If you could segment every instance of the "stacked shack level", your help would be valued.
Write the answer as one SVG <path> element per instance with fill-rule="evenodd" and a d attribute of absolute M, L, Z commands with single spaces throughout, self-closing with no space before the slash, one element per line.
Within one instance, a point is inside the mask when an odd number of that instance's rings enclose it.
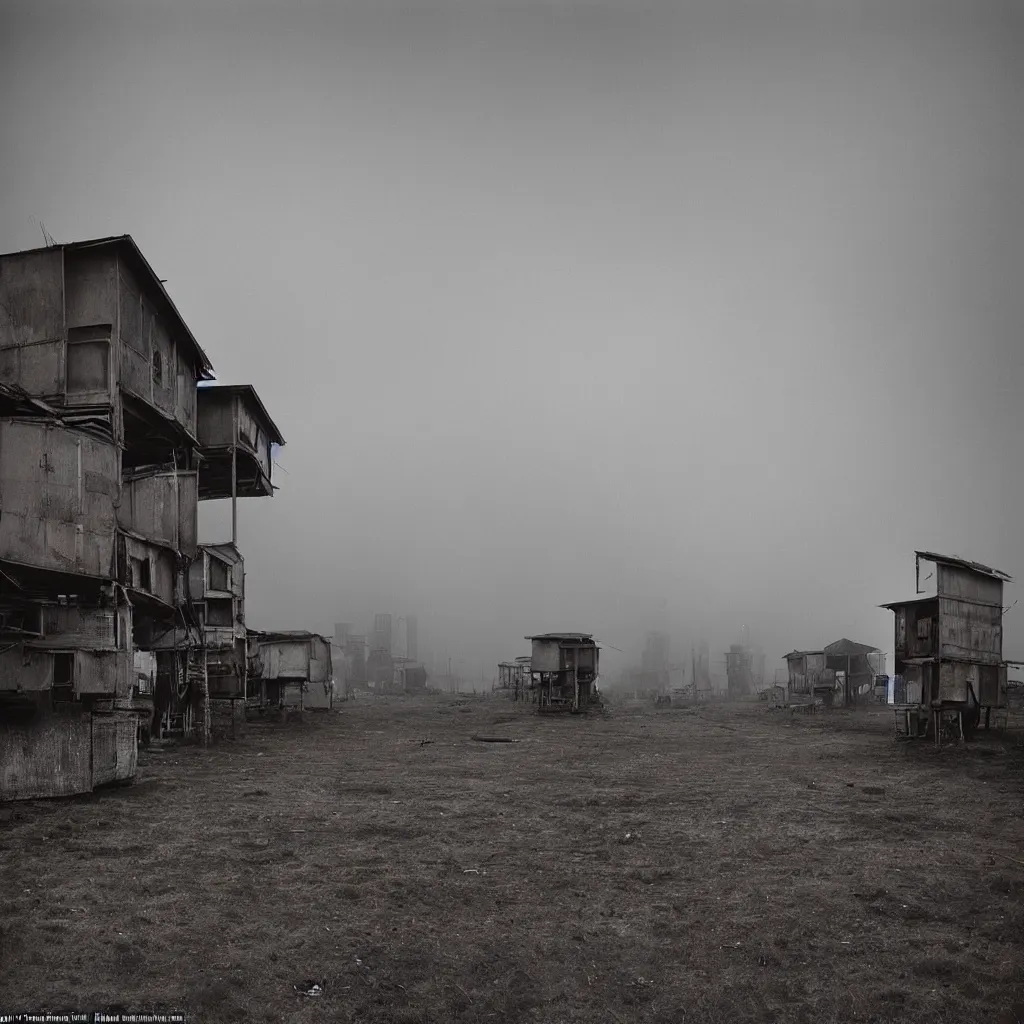
<path fill-rule="evenodd" d="M 992 709 L 1006 707 L 1006 667 L 1002 652 L 1003 586 L 1011 577 L 986 565 L 930 552 L 915 552 L 918 596 L 922 594 L 922 583 L 933 579 L 935 592 L 909 600 L 882 605 L 895 613 L 895 671 L 902 684 L 903 702 L 938 712 L 949 709 L 961 711 L 968 725 L 976 724 L 984 710 L 987 724 Z M 922 564 L 935 566 L 922 580 Z"/>
<path fill-rule="evenodd" d="M 525 637 L 533 643 L 530 669 L 536 680 L 538 711 L 565 710 L 577 712 L 586 710 L 596 696 L 596 685 L 598 676 L 599 650 L 591 634 L 579 633 L 553 633 Z"/>
<path fill-rule="evenodd" d="M 86 792 L 99 784 L 135 776 L 139 727 L 147 728 L 161 692 L 172 695 L 178 727 L 205 739 L 210 728 L 204 636 L 194 610 L 189 569 L 198 555 L 197 514 L 204 452 L 197 431 L 197 384 L 214 376 L 209 360 L 132 238 L 126 235 L 0 256 L 0 799 L 24 799 Z"/>

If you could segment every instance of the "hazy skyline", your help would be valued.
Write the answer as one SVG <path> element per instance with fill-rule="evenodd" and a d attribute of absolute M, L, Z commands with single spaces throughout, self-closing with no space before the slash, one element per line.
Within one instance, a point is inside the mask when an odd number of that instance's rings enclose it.
<path fill-rule="evenodd" d="M 252 383 L 285 436 L 274 499 L 241 502 L 238 534 L 247 569 L 247 618 L 254 628 L 367 627 L 375 610 L 418 615 L 421 652 L 463 658 L 471 675 L 527 651 L 526 633 L 577 628 L 636 652 L 647 628 L 667 628 L 684 648 L 706 635 L 716 655 L 747 625 L 775 668 L 782 653 L 847 637 L 892 651 L 892 615 L 876 606 L 913 594 L 915 547 L 954 553 L 1024 575 L 1016 515 L 1024 497 L 1016 456 L 1023 425 L 1024 217 L 1018 191 L 1024 176 L 1024 15 L 1014 3 L 518 3 L 320 4 L 0 2 L 1 252 L 42 245 L 39 220 L 59 242 L 130 232 L 157 271 L 224 383 Z M 1024 658 L 1024 603 L 1006 613 L 1006 654 Z M 224 539 L 225 519 L 204 506 L 202 539 Z"/>

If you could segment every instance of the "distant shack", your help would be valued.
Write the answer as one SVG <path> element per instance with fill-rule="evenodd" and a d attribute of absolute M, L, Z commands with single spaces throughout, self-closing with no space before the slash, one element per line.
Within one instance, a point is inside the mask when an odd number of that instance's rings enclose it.
<path fill-rule="evenodd" d="M 591 634 L 579 633 L 550 633 L 525 637 L 532 642 L 531 673 L 536 678 L 538 711 L 563 710 L 578 712 L 586 710 L 596 695 L 596 682 L 598 677 L 599 649 Z"/>
<path fill-rule="evenodd" d="M 819 650 L 795 650 L 786 656 L 789 694 L 819 701 L 827 705 L 851 706 L 872 700 L 876 677 L 885 673 L 885 656 L 878 648 L 843 638 Z"/>
<path fill-rule="evenodd" d="M 333 705 L 333 680 L 331 644 L 324 636 L 306 631 L 257 631 L 249 630 L 250 676 L 252 702 L 260 706 L 296 709 L 330 709 Z"/>

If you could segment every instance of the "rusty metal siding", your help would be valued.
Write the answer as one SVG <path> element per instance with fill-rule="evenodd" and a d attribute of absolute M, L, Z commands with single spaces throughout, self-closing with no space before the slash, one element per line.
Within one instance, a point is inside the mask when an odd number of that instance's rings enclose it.
<path fill-rule="evenodd" d="M 63 393 L 64 323 L 64 264 L 62 251 L 48 250 L 41 252 L 11 255 L 0 260 L 0 381 L 17 384 L 34 396 L 56 396 Z"/>
<path fill-rule="evenodd" d="M 117 491 L 117 460 L 114 445 L 44 421 L 6 420 L 0 424 L 0 558 L 41 568 L 106 577 L 111 571 L 114 547 L 114 502 Z"/>
<path fill-rule="evenodd" d="M 92 789 L 92 727 L 90 716 L 83 709 L 73 709 L 63 713 L 39 712 L 27 721 L 0 720 L 0 800 L 21 800 L 73 795 L 88 792 Z"/>
<path fill-rule="evenodd" d="M 1001 661 L 1002 643 L 1002 610 L 1000 606 L 992 606 L 942 597 L 940 601 L 941 642 L 940 654 L 942 658 L 965 659 L 984 664 L 997 664 Z"/>
<path fill-rule="evenodd" d="M 136 532 L 152 540 L 178 547 L 187 557 L 194 557 L 197 549 L 198 475 L 195 471 L 180 471 L 161 473 L 127 482 L 123 485 L 120 505 L 117 512 L 118 523 L 122 528 Z"/>

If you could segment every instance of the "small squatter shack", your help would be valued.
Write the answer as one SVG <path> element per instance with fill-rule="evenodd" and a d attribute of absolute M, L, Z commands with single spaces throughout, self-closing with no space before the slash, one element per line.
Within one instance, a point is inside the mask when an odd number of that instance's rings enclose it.
<path fill-rule="evenodd" d="M 297 709 L 329 709 L 333 707 L 333 673 L 330 641 L 318 634 L 304 631 L 284 631 L 266 632 L 249 630 L 250 656 L 250 703 L 263 706 Z"/>
<path fill-rule="evenodd" d="M 938 743 L 943 729 L 952 725 L 961 739 L 967 736 L 983 717 L 988 728 L 992 709 L 1005 709 L 1007 701 L 1007 667 L 1002 655 L 1003 586 L 1012 577 L 982 564 L 919 550 L 915 555 L 918 597 L 881 606 L 895 612 L 895 668 L 898 689 L 902 691 L 903 707 L 897 709 L 897 730 L 918 736 L 931 729 Z M 921 584 L 932 580 L 934 594 L 924 593 Z M 935 565 L 922 581 L 922 562 Z"/>
<path fill-rule="evenodd" d="M 536 681 L 538 711 L 563 710 L 574 712 L 585 711 L 595 700 L 599 661 L 599 649 L 591 634 L 575 633 L 552 633 L 525 637 L 532 642 L 531 673 Z"/>
<path fill-rule="evenodd" d="M 811 700 L 830 706 L 837 704 L 849 706 L 874 700 L 874 689 L 877 678 L 885 673 L 885 655 L 877 648 L 843 638 L 819 650 L 795 650 L 786 655 L 789 696 Z"/>

